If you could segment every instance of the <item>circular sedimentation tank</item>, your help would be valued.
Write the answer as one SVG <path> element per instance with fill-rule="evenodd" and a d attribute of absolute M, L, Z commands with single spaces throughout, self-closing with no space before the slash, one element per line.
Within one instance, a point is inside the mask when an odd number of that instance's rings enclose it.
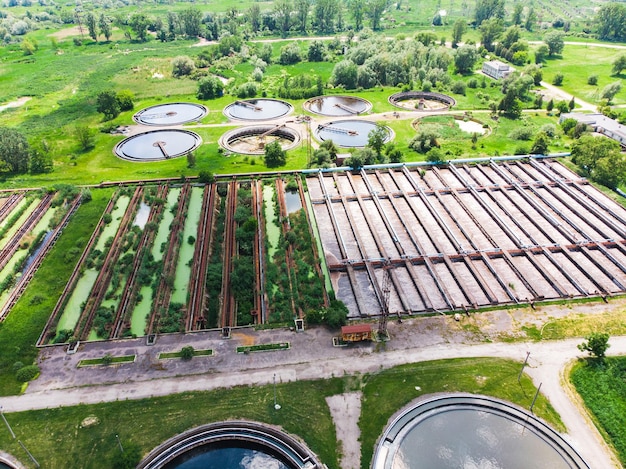
<path fill-rule="evenodd" d="M 219 141 L 220 145 L 227 150 L 236 153 L 254 155 L 264 154 L 265 150 L 265 146 L 273 142 L 278 141 L 284 151 L 289 150 L 297 146 L 300 142 L 301 138 L 299 133 L 295 130 L 284 125 L 256 125 L 235 129 L 223 134 Z"/>
<path fill-rule="evenodd" d="M 133 120 L 140 124 L 156 126 L 178 125 L 190 122 L 198 121 L 204 117 L 208 112 L 206 107 L 200 104 L 179 102 L 180 103 L 170 103 L 157 105 L 146 108 L 138 112 L 133 116 Z"/>
<path fill-rule="evenodd" d="M 114 149 L 115 154 L 119 157 L 126 160 L 140 162 L 144 162 L 159 161 L 179 157 L 186 154 L 191 151 L 195 150 L 202 142 L 200 136 L 193 132 L 182 130 L 171 129 L 173 130 L 156 130 L 142 133 L 129 137 L 118 143 Z"/>
<path fill-rule="evenodd" d="M 283 117 L 289 114 L 293 111 L 293 106 L 285 101 L 266 98 L 258 99 L 238 100 L 224 108 L 224 114 L 230 119 L 249 121 L 271 120 Z"/>
<path fill-rule="evenodd" d="M 332 95 L 328 96 L 320 96 L 312 98 L 306 101 L 303 106 L 305 110 L 309 111 L 315 114 L 334 117 L 342 117 L 359 115 L 370 111 L 372 107 L 371 103 L 363 98 L 339 95 Z"/>
<path fill-rule="evenodd" d="M 446 111 L 456 104 L 456 100 L 450 96 L 441 93 L 420 91 L 407 91 L 393 94 L 388 99 L 391 104 L 404 110 L 411 111 L 433 112 L 440 111 Z"/>
<path fill-rule="evenodd" d="M 521 469 L 530 467 L 552 469 L 590 469 L 582 457 L 553 429 L 530 413 L 509 403 L 488 397 L 468 394 L 453 394 L 425 399 L 400 412 L 391 422 L 377 444 L 371 469 L 390 469 L 394 468 L 417 469 L 477 467 Z"/>
<path fill-rule="evenodd" d="M 302 442 L 278 429 L 261 423 L 242 421 L 229 421 L 210 424 L 195 428 L 172 438 L 153 450 L 137 467 L 141 469 L 186 469 L 210 467 L 259 467 L 279 469 L 320 469 L 324 467 L 317 458 Z"/>
<path fill-rule="evenodd" d="M 369 133 L 378 126 L 375 122 L 363 120 L 339 120 L 318 125 L 314 132 L 315 137 L 321 141 L 332 140 L 337 146 L 345 148 L 357 148 L 364 147 L 368 144 Z M 384 127 L 387 133 L 386 142 L 390 141 L 393 137 L 393 133 L 390 128 Z"/>

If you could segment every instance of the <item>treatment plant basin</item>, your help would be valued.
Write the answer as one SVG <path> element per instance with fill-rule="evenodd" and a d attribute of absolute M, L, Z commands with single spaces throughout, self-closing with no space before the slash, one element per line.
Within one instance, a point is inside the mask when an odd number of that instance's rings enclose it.
<path fill-rule="evenodd" d="M 357 97 L 336 95 L 338 96 L 330 95 L 332 96 L 320 96 L 309 99 L 303 105 L 304 109 L 313 113 L 326 116 L 339 117 L 359 115 L 371 110 L 372 106 L 370 102 L 364 99 Z"/>
<path fill-rule="evenodd" d="M 281 100 L 260 98 L 262 99 L 258 99 L 238 100 L 225 107 L 224 113 L 229 119 L 253 121 L 277 119 L 285 116 L 293 111 L 293 105 Z"/>
<path fill-rule="evenodd" d="M 119 157 L 126 160 L 140 162 L 144 162 L 159 161 L 178 157 L 196 149 L 201 143 L 201 138 L 193 132 L 182 130 L 173 129 L 171 130 L 156 130 L 142 133 L 129 137 L 118 143 L 114 149 L 115 154 Z"/>
<path fill-rule="evenodd" d="M 175 103 L 162 104 L 149 107 L 138 112 L 133 116 L 133 120 L 140 124 L 157 126 L 177 125 L 200 120 L 207 114 L 207 108 L 201 104 L 179 102 Z"/>
<path fill-rule="evenodd" d="M 141 469 L 194 469 L 215 468 L 320 469 L 324 467 L 313 453 L 301 442 L 277 428 L 260 423 L 247 421 L 226 421 L 209 424 L 194 428 L 172 438 L 153 450 L 136 468 Z"/>
<path fill-rule="evenodd" d="M 393 94 L 388 99 L 391 104 L 404 110 L 430 112 L 446 111 L 456 104 L 456 100 L 450 96 L 441 93 L 421 91 L 406 91 Z"/>
<path fill-rule="evenodd" d="M 253 155 L 260 155 L 265 153 L 265 146 L 275 141 L 279 143 L 282 149 L 286 151 L 295 148 L 300 142 L 301 138 L 299 133 L 295 130 L 283 124 L 276 125 L 262 125 L 248 126 L 231 130 L 222 135 L 219 140 L 219 144 L 225 149 L 234 153 Z"/>
<path fill-rule="evenodd" d="M 453 394 L 428 398 L 413 405 L 399 414 L 387 428 L 377 445 L 371 468 L 376 469 L 449 469 L 465 468 L 550 469 L 588 469 L 589 467 L 577 452 L 554 430 L 531 414 L 506 402 L 488 397 L 469 394 Z"/>
<path fill-rule="evenodd" d="M 369 133 L 377 128 L 377 123 L 364 120 L 354 120 L 342 120 L 334 121 L 318 125 L 314 132 L 315 137 L 321 141 L 332 140 L 338 147 L 351 148 L 358 148 L 365 147 L 368 143 Z M 387 133 L 386 142 L 390 141 L 393 136 L 391 129 L 384 127 Z"/>

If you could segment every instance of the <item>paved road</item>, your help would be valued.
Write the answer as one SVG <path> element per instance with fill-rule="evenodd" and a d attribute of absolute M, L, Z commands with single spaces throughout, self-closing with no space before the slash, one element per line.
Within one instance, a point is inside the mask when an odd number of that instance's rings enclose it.
<path fill-rule="evenodd" d="M 25 395 L 2 398 L 0 402 L 6 412 L 10 412 L 159 396 L 188 391 L 207 390 L 238 385 L 270 384 L 275 376 L 280 382 L 328 378 L 349 373 L 367 373 L 401 364 L 436 359 L 491 356 L 523 360 L 527 351 L 531 352 L 527 371 L 537 386 L 541 384 L 541 392 L 547 395 L 568 429 L 566 437 L 594 468 L 620 467 L 596 430 L 579 411 L 563 386 L 563 371 L 568 363 L 582 355 L 576 348 L 581 339 L 533 343 L 462 343 L 456 333 L 452 339 L 442 332 L 452 319 L 438 317 L 407 321 L 401 325 L 389 323 L 393 339 L 382 354 L 372 345 L 349 348 L 335 348 L 330 345 L 332 335 L 323 329 L 310 329 L 303 333 L 284 331 L 239 331 L 232 340 L 221 339 L 217 333 L 171 336 L 160 339 L 156 347 L 146 347 L 141 340 L 88 345 L 75 356 L 68 356 L 59 348 L 49 348 L 42 353 L 43 376 L 31 384 Z M 154 369 L 154 355 L 160 350 L 175 350 L 191 340 L 198 341 L 194 347 L 212 347 L 216 352 L 214 357 L 194 359 L 193 367 L 186 370 L 180 367 L 189 366 L 177 359 L 164 369 Z M 114 347 L 124 353 L 136 353 L 138 358 L 135 364 L 95 369 L 76 369 L 78 357 L 97 356 Z M 234 354 L 234 347 L 240 343 L 273 341 L 277 339 L 291 343 L 290 351 L 246 355 Z M 626 337 L 611 337 L 611 354 L 626 354 Z M 434 333 L 426 336 L 425 330 L 431 331 L 434 324 Z"/>

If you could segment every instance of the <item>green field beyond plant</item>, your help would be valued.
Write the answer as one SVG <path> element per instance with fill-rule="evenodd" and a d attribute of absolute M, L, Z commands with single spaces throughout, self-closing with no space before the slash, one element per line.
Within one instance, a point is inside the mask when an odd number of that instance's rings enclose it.
<path fill-rule="evenodd" d="M 280 426 L 288 432 L 301 437 L 330 469 L 339 469 L 340 449 L 336 441 L 334 425 L 325 398 L 346 392 L 363 391 L 364 397 L 361 419 L 362 468 L 368 468 L 376 438 L 380 435 L 392 414 L 417 397 L 429 393 L 462 391 L 498 397 L 528 408 L 536 391 L 528 377 L 524 376 L 519 385 L 517 379 L 521 363 L 497 359 L 448 360 L 406 365 L 370 375 L 349 376 L 327 380 L 277 384 L 276 389 L 280 412 L 273 409 L 273 386 L 238 387 L 213 391 L 178 394 L 160 398 L 16 413 L 6 415 L 16 435 L 33 454 L 43 467 L 54 469 L 99 469 L 106 466 L 119 450 L 115 435 L 119 435 L 122 445 L 138 445 L 143 455 L 172 436 L 199 425 L 231 419 L 248 419 Z M 549 422 L 558 430 L 564 430 L 560 418 L 541 395 L 535 406 L 535 413 Z M 0 429 L 0 447 L 26 461 L 27 457 L 3 425 Z M 90 417 L 97 422 L 84 427 L 85 420 Z"/>
<path fill-rule="evenodd" d="M 626 357 L 612 357 L 600 362 L 591 359 L 577 363 L 571 371 L 570 379 L 576 390 L 582 398 L 586 407 L 590 410 L 594 421 L 609 444 L 615 448 L 622 465 L 626 465 Z"/>

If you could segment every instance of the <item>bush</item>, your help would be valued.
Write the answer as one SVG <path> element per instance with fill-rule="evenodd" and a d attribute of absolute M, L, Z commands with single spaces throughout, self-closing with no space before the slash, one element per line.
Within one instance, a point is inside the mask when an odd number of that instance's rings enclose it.
<path fill-rule="evenodd" d="M 236 96 L 240 98 L 253 98 L 257 95 L 258 87 L 256 83 L 252 82 L 241 84 L 235 91 Z"/>
<path fill-rule="evenodd" d="M 558 72 L 553 78 L 552 84 L 556 86 L 561 86 L 563 82 L 564 78 L 564 75 L 560 72 Z"/>
<path fill-rule="evenodd" d="M 199 81 L 197 94 L 196 95 L 198 99 L 203 100 L 214 99 L 223 96 L 223 84 L 220 79 L 214 76 L 209 76 L 203 78 Z"/>
<path fill-rule="evenodd" d="M 514 140 L 518 140 L 527 141 L 531 140 L 533 136 L 533 130 L 528 127 L 520 127 L 515 129 L 509 133 L 508 137 Z"/>
<path fill-rule="evenodd" d="M 195 65 L 194 60 L 187 56 L 177 56 L 172 61 L 172 77 L 179 78 L 185 76 L 191 75 L 195 69 Z"/>
<path fill-rule="evenodd" d="M 596 74 L 591 74 L 587 79 L 587 84 L 594 86 L 596 86 L 598 82 L 598 75 Z"/>
<path fill-rule="evenodd" d="M 466 84 L 462 81 L 459 80 L 454 82 L 451 89 L 454 94 L 462 95 L 464 96 L 466 92 Z"/>
<path fill-rule="evenodd" d="M 468 87 L 472 89 L 476 89 L 478 86 L 478 82 L 475 78 L 473 78 L 469 80 L 468 79 L 467 86 Z"/>
<path fill-rule="evenodd" d="M 16 379 L 20 382 L 24 383 L 30 381 L 36 377 L 40 372 L 39 368 L 35 365 L 29 365 L 21 368 L 17 371 L 16 375 Z"/>
<path fill-rule="evenodd" d="M 280 51 L 279 62 L 282 65 L 289 65 L 297 63 L 302 60 L 301 55 L 300 48 L 296 42 L 292 42 L 287 45 L 282 47 Z"/>
<path fill-rule="evenodd" d="M 194 357 L 195 351 L 194 347 L 190 346 L 183 346 L 181 350 L 181 359 L 186 361 L 190 360 Z"/>

